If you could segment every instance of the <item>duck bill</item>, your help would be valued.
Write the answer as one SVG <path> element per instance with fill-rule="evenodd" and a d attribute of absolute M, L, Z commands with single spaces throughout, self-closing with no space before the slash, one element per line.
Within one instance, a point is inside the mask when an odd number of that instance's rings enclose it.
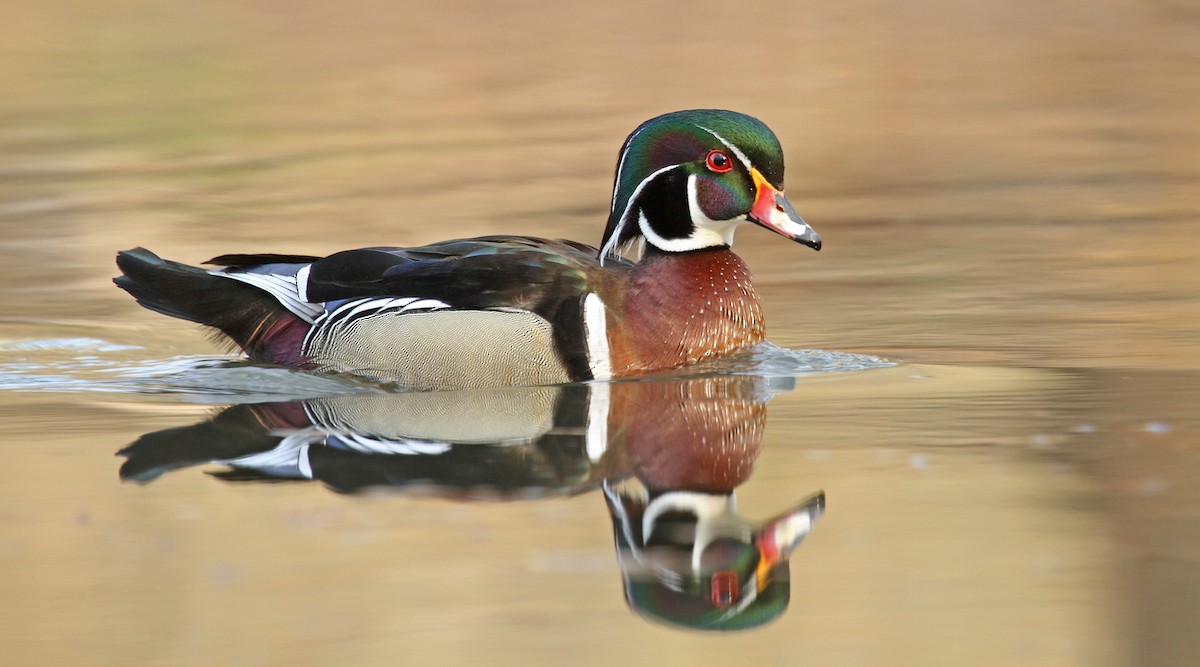
<path fill-rule="evenodd" d="M 750 172 L 756 187 L 756 200 L 747 218 L 751 221 L 780 235 L 798 242 L 819 251 L 823 245 L 819 235 L 805 222 L 782 192 L 774 188 L 757 169 L 752 168 Z"/>
<path fill-rule="evenodd" d="M 801 504 L 766 522 L 756 534 L 755 541 L 761 556 L 756 569 L 756 576 L 759 590 L 764 589 L 771 577 L 772 571 L 783 562 L 787 560 L 799 544 L 811 531 L 816 520 L 824 513 L 825 503 L 825 495 L 822 490 L 804 500 Z"/>

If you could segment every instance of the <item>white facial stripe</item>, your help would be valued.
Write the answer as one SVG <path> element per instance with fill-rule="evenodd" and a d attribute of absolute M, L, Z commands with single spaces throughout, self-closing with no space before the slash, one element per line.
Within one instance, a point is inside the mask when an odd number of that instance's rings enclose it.
<path fill-rule="evenodd" d="M 723 239 L 721 244 L 731 246 L 733 241 L 733 234 L 738 224 L 745 221 L 744 216 L 724 221 L 718 221 L 708 218 L 699 205 L 698 194 L 698 177 L 694 174 L 689 177 L 687 186 L 689 210 L 692 221 L 697 231 L 704 229 L 712 230 Z M 690 238 L 698 238 L 695 231 Z"/>
<path fill-rule="evenodd" d="M 736 156 L 746 169 L 748 173 L 752 167 L 752 166 L 746 155 L 738 148 L 715 132 L 708 128 L 701 126 L 697 126 L 713 135 L 716 138 L 732 152 Z"/>
<path fill-rule="evenodd" d="M 697 530 L 701 531 L 706 523 L 711 525 L 715 521 L 733 515 L 733 496 L 715 495 L 689 491 L 676 491 L 658 496 L 649 502 L 643 513 L 643 541 L 648 542 L 653 534 L 659 517 L 673 511 L 691 513 L 697 517 Z M 749 532 L 743 521 L 739 527 L 737 521 L 731 521 L 726 531 Z"/>
<path fill-rule="evenodd" d="M 717 227 L 695 227 L 693 233 L 687 237 L 675 239 L 666 239 L 654 231 L 643 214 L 639 213 L 639 226 L 643 235 L 650 244 L 661 250 L 669 252 L 681 252 L 725 245 L 732 239 L 733 228 L 742 220 L 730 221 L 726 223 L 716 222 Z"/>
<path fill-rule="evenodd" d="M 627 223 L 630 214 L 640 193 L 649 182 L 661 174 L 679 167 L 678 163 L 661 168 L 646 177 L 638 184 L 628 200 L 619 222 L 609 239 L 601 250 L 600 255 L 602 264 L 603 258 L 611 253 L 615 253 L 622 230 Z M 646 225 L 642 225 L 643 231 Z"/>
<path fill-rule="evenodd" d="M 626 141 L 621 150 L 616 174 L 614 190 L 612 200 L 610 207 L 610 213 L 615 211 L 617 195 L 621 181 L 621 177 L 628 154 L 628 149 L 635 139 L 646 127 L 642 127 L 629 136 Z"/>

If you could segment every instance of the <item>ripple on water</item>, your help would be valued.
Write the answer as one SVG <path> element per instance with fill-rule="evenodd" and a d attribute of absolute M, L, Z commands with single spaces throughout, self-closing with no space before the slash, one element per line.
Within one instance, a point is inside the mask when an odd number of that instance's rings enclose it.
<path fill-rule="evenodd" d="M 698 375 L 753 375 L 771 380 L 771 385 L 783 389 L 790 389 L 795 378 L 810 375 L 881 368 L 895 366 L 897 363 L 873 356 L 824 350 L 783 348 L 768 342 L 764 342 L 734 356 L 706 362 L 684 369 L 669 372 L 655 377 L 686 377 Z"/>
<path fill-rule="evenodd" d="M 351 376 L 318 375 L 286 368 L 257 365 L 236 357 L 189 355 L 160 359 L 135 359 L 129 353 L 143 349 L 138 346 L 116 344 L 96 338 L 79 337 L 12 341 L 0 341 L 0 390 L 74 392 L 108 392 L 140 394 L 183 394 L 196 401 L 235 402 L 307 398 L 364 391 L 379 391 L 379 385 Z M 786 390 L 797 376 L 885 367 L 895 364 L 876 357 L 822 350 L 795 350 L 764 343 L 745 353 L 667 374 L 671 377 L 721 374 L 762 376 L 771 380 L 771 386 Z"/>
<path fill-rule="evenodd" d="M 874 356 L 825 350 L 797 349 L 783 348 L 765 341 L 744 354 L 714 362 L 716 368 L 724 372 L 768 376 L 796 376 L 832 372 L 853 371 L 894 366 L 893 362 Z"/>
<path fill-rule="evenodd" d="M 62 351 L 81 350 L 93 352 L 118 352 L 144 349 L 140 346 L 111 343 L 101 339 L 86 337 L 73 337 L 69 338 L 58 338 L 0 342 L 0 352 L 51 351 Z"/>
<path fill-rule="evenodd" d="M 9 341 L 0 341 L 0 390 L 55 392 L 90 392 L 144 394 L 184 394 L 190 400 L 228 403 L 303 398 L 372 390 L 371 386 L 355 378 L 316 375 L 291 369 L 250 364 L 236 357 L 216 357 L 200 355 L 177 356 L 164 359 L 135 359 L 129 353 L 144 349 L 138 346 L 114 344 L 101 339 L 80 337 Z"/>

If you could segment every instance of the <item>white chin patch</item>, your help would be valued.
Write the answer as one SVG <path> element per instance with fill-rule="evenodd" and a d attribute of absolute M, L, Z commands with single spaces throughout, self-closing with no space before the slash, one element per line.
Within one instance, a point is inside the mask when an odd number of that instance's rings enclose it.
<path fill-rule="evenodd" d="M 705 248 L 732 245 L 734 233 L 738 225 L 746 221 L 744 215 L 730 220 L 719 221 L 708 218 L 703 212 L 698 203 L 697 184 L 696 175 L 691 175 L 687 183 L 689 211 L 693 230 L 689 236 L 676 239 L 665 239 L 652 229 L 643 213 L 639 212 L 639 227 L 643 235 L 651 245 L 668 252 L 681 252 Z"/>

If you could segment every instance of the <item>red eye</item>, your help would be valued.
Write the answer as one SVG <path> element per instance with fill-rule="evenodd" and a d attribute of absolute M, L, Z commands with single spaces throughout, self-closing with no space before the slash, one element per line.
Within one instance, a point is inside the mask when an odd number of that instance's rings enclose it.
<path fill-rule="evenodd" d="M 706 165 L 712 172 L 723 173 L 732 170 L 732 162 L 727 154 L 720 150 L 712 150 L 707 154 L 706 161 Z"/>

